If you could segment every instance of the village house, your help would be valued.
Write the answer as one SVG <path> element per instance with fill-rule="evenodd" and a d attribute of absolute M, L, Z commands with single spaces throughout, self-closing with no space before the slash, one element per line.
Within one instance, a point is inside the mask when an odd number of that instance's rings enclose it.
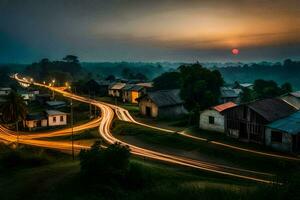
<path fill-rule="evenodd" d="M 136 103 L 138 103 L 137 98 L 141 97 L 142 95 L 146 93 L 146 89 L 142 86 L 134 84 L 127 84 L 122 90 L 122 98 L 123 102 Z"/>
<path fill-rule="evenodd" d="M 48 122 L 48 126 L 57 126 L 66 125 L 67 123 L 67 113 L 61 112 L 62 111 L 52 110 L 45 110 Z"/>
<path fill-rule="evenodd" d="M 240 83 L 236 82 L 233 87 L 233 89 L 245 89 L 246 88 L 252 90 L 254 86 L 254 84 L 252 83 Z"/>
<path fill-rule="evenodd" d="M 36 100 L 36 95 L 39 95 L 39 90 L 26 90 L 18 92 L 20 94 L 24 100 L 24 101 L 28 102 Z"/>
<path fill-rule="evenodd" d="M 280 98 L 283 100 L 287 103 L 291 105 L 297 109 L 298 110 L 300 110 L 300 91 L 295 91 L 297 92 L 292 92 L 284 95 Z"/>
<path fill-rule="evenodd" d="M 226 103 L 212 107 L 209 109 L 205 110 L 200 113 L 200 121 L 199 125 L 200 129 L 202 129 L 224 133 L 224 117 L 222 113 L 221 112 L 225 111 L 225 110 L 236 106 L 236 104 L 232 102 L 228 102 Z"/>
<path fill-rule="evenodd" d="M 240 101 L 240 95 L 242 91 L 241 89 L 234 89 L 230 87 L 221 87 L 220 90 L 221 95 L 220 96 L 220 103 L 224 103 L 229 102 L 239 103 Z"/>
<path fill-rule="evenodd" d="M 261 143 L 261 144 L 265 143 L 265 125 L 284 117 L 288 116 L 292 114 L 297 111 L 294 107 L 288 104 L 282 100 L 278 98 L 274 98 L 272 99 L 268 99 L 260 100 L 237 106 L 227 109 L 223 111 L 225 122 L 225 131 L 227 135 L 237 138 L 243 141 Z"/>
<path fill-rule="evenodd" d="M 4 96 L 8 95 L 11 91 L 11 88 L 5 87 L 6 88 L 2 87 L 4 88 L 0 88 L 0 96 Z"/>
<path fill-rule="evenodd" d="M 38 96 L 37 94 L 35 98 L 36 100 L 39 104 L 44 105 L 46 104 L 46 102 L 51 100 L 51 95 L 49 94 L 38 94 Z"/>
<path fill-rule="evenodd" d="M 64 101 L 46 101 L 46 104 L 49 109 L 57 109 L 61 108 L 66 107 L 67 103 Z"/>
<path fill-rule="evenodd" d="M 150 92 L 144 95 L 138 99 L 140 112 L 143 115 L 156 118 L 156 117 L 163 118 L 173 118 L 187 113 L 183 105 L 183 101 L 180 97 L 179 92 L 180 94 L 180 90 L 174 89 L 176 90 L 164 90 L 152 92 Z"/>
<path fill-rule="evenodd" d="M 41 113 L 28 114 L 23 122 L 24 126 L 28 128 L 31 131 L 39 128 L 46 127 L 59 126 L 68 124 L 67 123 L 67 113 L 55 110 L 46 110 L 45 112 Z"/>
<path fill-rule="evenodd" d="M 108 93 L 109 96 L 120 98 L 122 97 L 122 90 L 126 85 L 125 83 L 117 82 L 119 83 L 114 83 L 109 86 Z"/>
<path fill-rule="evenodd" d="M 266 131 L 265 135 L 266 139 L 266 145 L 280 151 L 291 152 L 299 152 L 300 150 L 300 111 L 297 112 L 285 118 L 280 119 L 271 123 L 266 126 Z"/>
<path fill-rule="evenodd" d="M 105 80 L 97 80 L 91 79 L 86 83 L 84 88 L 84 92 L 91 94 L 90 95 L 94 94 L 98 96 L 103 96 L 107 95 L 107 90 L 108 92 L 109 87 L 112 83 L 112 82 Z"/>

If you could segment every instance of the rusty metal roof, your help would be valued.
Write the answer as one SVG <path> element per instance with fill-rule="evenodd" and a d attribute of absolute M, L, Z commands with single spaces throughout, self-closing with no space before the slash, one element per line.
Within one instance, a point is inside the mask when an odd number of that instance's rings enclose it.
<path fill-rule="evenodd" d="M 238 104 L 236 104 L 232 102 L 226 102 L 228 103 L 221 104 L 213 107 L 213 109 L 219 112 L 221 112 L 225 110 L 236 106 Z"/>

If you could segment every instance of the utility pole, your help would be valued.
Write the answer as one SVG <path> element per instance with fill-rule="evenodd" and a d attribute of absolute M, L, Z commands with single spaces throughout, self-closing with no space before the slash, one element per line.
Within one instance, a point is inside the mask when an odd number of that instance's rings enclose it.
<path fill-rule="evenodd" d="M 18 121 L 18 119 L 16 123 L 17 137 L 17 149 L 19 146 L 19 132 Z"/>
<path fill-rule="evenodd" d="M 72 148 L 72 159 L 74 160 L 75 159 L 74 150 L 74 143 L 73 132 L 74 134 L 73 129 L 74 122 L 73 109 L 73 101 L 71 97 L 71 138 L 72 146 L 71 144 Z"/>
<path fill-rule="evenodd" d="M 92 117 L 92 107 L 91 102 L 90 100 L 89 106 L 89 110 L 90 120 Z M 91 100 L 90 88 L 89 91 L 89 99 Z"/>

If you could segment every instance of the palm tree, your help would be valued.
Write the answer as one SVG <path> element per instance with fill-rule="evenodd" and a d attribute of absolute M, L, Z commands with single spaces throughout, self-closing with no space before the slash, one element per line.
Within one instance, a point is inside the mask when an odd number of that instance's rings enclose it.
<path fill-rule="evenodd" d="M 19 129 L 18 126 L 19 122 L 25 119 L 27 113 L 27 109 L 26 105 L 23 100 L 23 99 L 20 95 L 13 91 L 7 96 L 6 97 L 6 101 L 2 104 L 0 108 L 2 113 L 2 119 L 4 123 L 15 123 L 17 132 L 17 144 L 19 135 L 18 133 Z"/>

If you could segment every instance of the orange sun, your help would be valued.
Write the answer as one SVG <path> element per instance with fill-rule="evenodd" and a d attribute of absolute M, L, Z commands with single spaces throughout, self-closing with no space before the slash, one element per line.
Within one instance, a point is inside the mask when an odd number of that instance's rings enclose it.
<path fill-rule="evenodd" d="M 234 55 L 238 55 L 240 51 L 238 50 L 240 49 L 235 48 L 231 50 L 232 54 Z"/>

